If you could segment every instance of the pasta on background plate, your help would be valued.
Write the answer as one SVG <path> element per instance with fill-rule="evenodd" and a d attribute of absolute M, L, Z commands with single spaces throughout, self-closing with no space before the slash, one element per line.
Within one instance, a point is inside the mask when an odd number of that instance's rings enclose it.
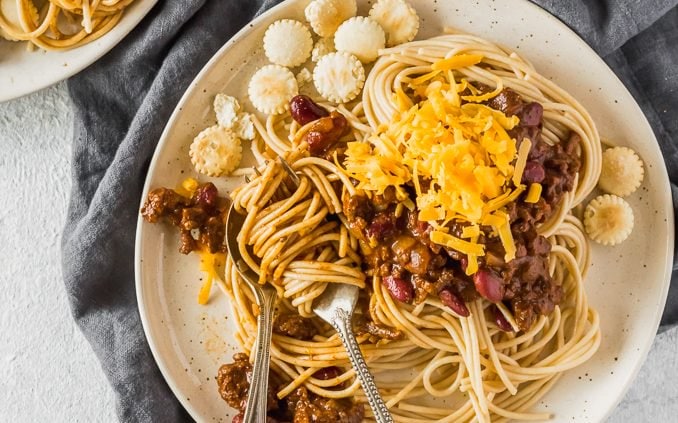
<path fill-rule="evenodd" d="M 59 51 L 78 47 L 94 41 L 104 35 L 117 25 L 123 15 L 125 8 L 135 0 L 72 0 L 68 1 L 48 0 L 43 2 L 32 0 L 0 0 L 0 37 L 10 41 L 27 41 L 29 48 L 39 48 L 50 51 Z"/>

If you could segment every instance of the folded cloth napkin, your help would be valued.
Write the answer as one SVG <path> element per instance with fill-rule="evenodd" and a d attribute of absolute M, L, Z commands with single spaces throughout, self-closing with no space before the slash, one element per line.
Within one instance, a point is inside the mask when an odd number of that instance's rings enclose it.
<path fill-rule="evenodd" d="M 154 148 L 169 117 L 189 83 L 212 55 L 238 30 L 259 13 L 278 2 L 271 0 L 186 0 L 182 1 L 160 1 L 138 27 L 120 44 L 95 64 L 69 81 L 68 86 L 75 110 L 73 153 L 73 185 L 67 222 L 62 239 L 63 276 L 75 319 L 97 355 L 117 397 L 117 412 L 121 421 L 168 422 L 188 420 L 188 416 L 167 387 L 150 353 L 140 322 L 135 294 L 133 269 L 135 229 L 144 177 Z M 667 162 L 676 206 L 678 175 L 678 120 L 673 116 L 678 107 L 678 50 L 673 46 L 678 36 L 678 0 L 570 0 L 533 0 L 573 28 L 610 64 L 634 95 L 652 124 Z M 664 328 L 678 323 L 678 273 L 674 268 L 672 288 L 662 323 Z"/>

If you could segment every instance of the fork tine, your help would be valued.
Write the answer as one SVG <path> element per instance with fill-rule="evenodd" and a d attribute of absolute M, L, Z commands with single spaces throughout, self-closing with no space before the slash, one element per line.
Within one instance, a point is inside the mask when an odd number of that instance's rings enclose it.
<path fill-rule="evenodd" d="M 297 187 L 300 185 L 301 181 L 299 177 L 294 171 L 291 167 L 289 163 L 281 157 L 279 157 L 281 164 L 283 168 L 288 174 L 294 183 Z"/>

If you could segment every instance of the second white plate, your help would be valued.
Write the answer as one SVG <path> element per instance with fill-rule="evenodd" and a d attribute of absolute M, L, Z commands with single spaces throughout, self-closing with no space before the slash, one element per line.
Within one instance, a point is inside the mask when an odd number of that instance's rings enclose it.
<path fill-rule="evenodd" d="M 28 51 L 25 42 L 12 42 L 0 39 L 0 95 L 0 102 L 19 97 L 49 86 L 74 75 L 97 60 L 116 45 L 135 27 L 157 2 L 157 0 L 137 0 L 125 9 L 123 17 L 113 29 L 102 37 L 86 45 L 69 50 L 63 51 L 46 52 L 42 50 Z"/>

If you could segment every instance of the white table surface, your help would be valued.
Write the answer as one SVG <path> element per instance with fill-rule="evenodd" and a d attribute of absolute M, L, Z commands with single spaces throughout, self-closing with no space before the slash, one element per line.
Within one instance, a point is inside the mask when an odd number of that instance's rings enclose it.
<path fill-rule="evenodd" d="M 60 234 L 65 218 L 70 185 L 72 114 L 65 84 L 61 84 L 0 106 L 0 191 L 4 202 L 0 210 L 0 264 L 4 270 L 0 276 L 0 422 L 115 422 L 115 398 L 94 354 L 72 319 L 63 286 L 60 263 Z M 678 422 L 678 327 L 657 337 L 648 358 L 635 382 L 608 422 Z"/>

